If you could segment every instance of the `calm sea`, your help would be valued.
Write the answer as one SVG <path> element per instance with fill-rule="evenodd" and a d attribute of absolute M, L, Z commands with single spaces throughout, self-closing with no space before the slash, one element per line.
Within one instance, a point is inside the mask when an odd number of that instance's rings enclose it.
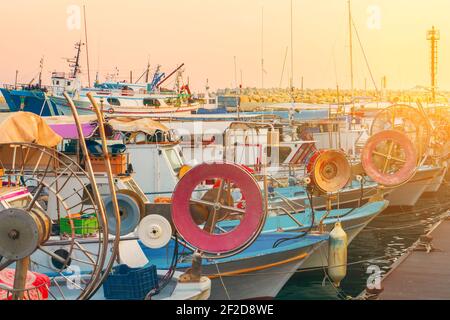
<path fill-rule="evenodd" d="M 342 299 L 346 296 L 355 297 L 364 290 L 369 276 L 368 268 L 379 267 L 382 273 L 386 273 L 394 262 L 423 234 L 427 232 L 431 227 L 450 207 L 450 184 L 447 182 L 438 193 L 431 195 L 424 195 L 414 209 L 406 210 L 398 209 L 394 210 L 390 209 L 376 218 L 357 236 L 349 247 L 348 263 L 353 264 L 348 267 L 347 277 L 342 281 L 341 292 L 337 292 L 329 282 L 324 280 L 324 271 L 317 271 L 305 273 L 298 273 L 294 275 L 279 294 L 278 299 L 302 299 L 307 300 L 328 299 Z"/>

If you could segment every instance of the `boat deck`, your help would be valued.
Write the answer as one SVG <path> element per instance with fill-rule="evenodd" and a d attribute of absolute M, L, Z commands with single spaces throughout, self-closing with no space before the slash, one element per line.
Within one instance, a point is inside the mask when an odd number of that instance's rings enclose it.
<path fill-rule="evenodd" d="M 450 218 L 443 220 L 428 234 L 432 239 L 432 251 L 428 253 L 420 243 L 418 242 L 396 263 L 388 274 L 382 279 L 382 287 L 385 289 L 376 297 L 380 300 L 450 300 Z"/>

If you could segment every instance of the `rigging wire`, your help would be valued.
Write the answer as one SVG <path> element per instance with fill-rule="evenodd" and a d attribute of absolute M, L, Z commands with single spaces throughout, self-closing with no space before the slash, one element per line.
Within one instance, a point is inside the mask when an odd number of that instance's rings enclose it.
<path fill-rule="evenodd" d="M 358 42 L 362 51 L 364 59 L 370 75 L 372 82 L 377 93 L 379 92 L 379 90 L 373 75 L 372 70 L 369 63 L 366 53 L 362 44 L 361 40 L 359 36 L 359 33 L 356 27 L 354 20 L 353 19 L 351 20 L 354 30 L 355 28 L 355 33 L 357 37 Z"/>

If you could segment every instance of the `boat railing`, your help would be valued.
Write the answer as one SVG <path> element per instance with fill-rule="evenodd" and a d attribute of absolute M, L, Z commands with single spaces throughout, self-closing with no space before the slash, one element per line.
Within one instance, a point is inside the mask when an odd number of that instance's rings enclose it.
<path fill-rule="evenodd" d="M 5 89 L 9 91 L 35 91 L 49 92 L 53 89 L 52 88 L 51 86 L 40 85 L 22 84 L 20 84 L 12 85 L 8 84 L 4 84 L 3 87 Z"/>

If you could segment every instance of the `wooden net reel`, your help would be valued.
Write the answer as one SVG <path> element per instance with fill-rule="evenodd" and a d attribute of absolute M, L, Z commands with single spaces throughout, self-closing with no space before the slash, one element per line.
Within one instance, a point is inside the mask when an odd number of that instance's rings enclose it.
<path fill-rule="evenodd" d="M 172 200 L 172 220 L 178 232 L 188 244 L 199 250 L 205 258 L 221 258 L 238 253 L 250 245 L 260 233 L 264 224 L 266 215 L 263 206 L 263 200 L 260 187 L 252 175 L 239 165 L 223 162 L 225 163 L 208 163 L 199 165 L 188 171 L 175 188 Z M 232 230 L 225 230 L 216 227 L 218 222 L 225 214 L 230 219 L 238 219 L 241 223 Z M 207 192 L 203 197 L 198 195 L 197 188 L 204 189 L 207 181 L 215 181 L 216 190 Z M 207 209 L 206 215 L 199 219 L 195 209 L 199 206 Z M 229 202 L 231 194 L 234 198 L 233 202 Z M 240 199 L 236 199 L 237 192 L 241 195 Z"/>
<path fill-rule="evenodd" d="M 415 173 L 417 162 L 417 155 L 413 144 L 406 134 L 395 130 L 386 130 L 373 135 L 367 142 L 363 150 L 361 161 L 366 174 L 376 182 L 384 186 L 391 187 L 399 186 L 409 180 Z"/>

